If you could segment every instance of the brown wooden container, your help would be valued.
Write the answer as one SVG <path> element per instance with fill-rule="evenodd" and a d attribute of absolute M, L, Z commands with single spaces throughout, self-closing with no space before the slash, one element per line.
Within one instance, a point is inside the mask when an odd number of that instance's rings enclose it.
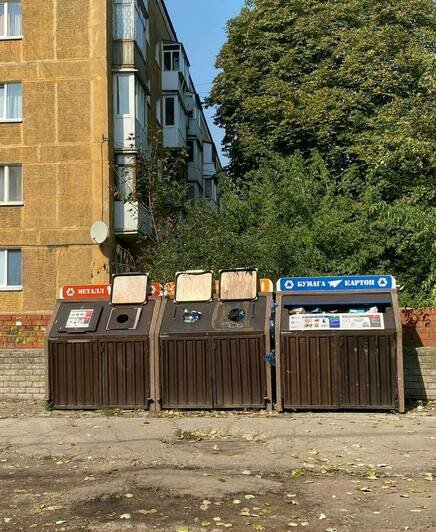
<path fill-rule="evenodd" d="M 193 303 L 177 303 L 169 298 L 162 303 L 158 327 L 158 361 L 154 381 L 161 384 L 157 391 L 157 402 L 162 409 L 252 409 L 271 408 L 272 402 L 271 367 L 265 362 L 265 354 L 270 351 L 270 338 L 269 323 L 272 294 L 262 294 L 254 301 L 220 301 L 215 298 L 211 302 Z M 193 323 L 184 323 L 185 310 L 201 312 L 201 319 Z M 242 309 L 245 315 L 244 319 L 236 323 L 229 320 L 229 313 L 235 309 Z"/>
<path fill-rule="evenodd" d="M 404 413 L 404 397 L 401 325 L 396 290 L 386 292 L 372 291 L 291 293 L 277 292 L 276 328 L 276 374 L 277 410 L 322 409 L 397 410 Z M 334 304 L 338 306 L 379 306 L 382 310 L 385 325 L 382 329 L 355 330 L 289 330 L 289 308 L 298 307 L 308 308 Z"/>
<path fill-rule="evenodd" d="M 133 409 L 146 409 L 153 406 L 154 345 L 154 332 L 161 301 L 160 298 L 149 300 L 145 305 L 112 306 L 106 301 L 60 302 L 48 336 L 48 352 L 49 398 L 57 409 L 94 409 L 106 407 L 113 407 Z"/>

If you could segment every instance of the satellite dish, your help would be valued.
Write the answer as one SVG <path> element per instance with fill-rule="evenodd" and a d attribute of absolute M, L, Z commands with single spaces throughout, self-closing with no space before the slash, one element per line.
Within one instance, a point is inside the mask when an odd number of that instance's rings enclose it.
<path fill-rule="evenodd" d="M 107 239 L 109 235 L 109 230 L 107 224 L 102 221 L 96 221 L 92 226 L 90 232 L 91 237 L 93 241 L 99 244 L 100 244 L 104 243 Z"/>

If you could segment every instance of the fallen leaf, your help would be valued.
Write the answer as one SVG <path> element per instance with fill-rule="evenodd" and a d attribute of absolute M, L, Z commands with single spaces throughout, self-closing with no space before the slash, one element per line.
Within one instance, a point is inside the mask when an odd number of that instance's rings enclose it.
<path fill-rule="evenodd" d="M 255 497 L 254 495 L 248 494 L 246 496 L 245 494 L 245 499 L 254 499 Z"/>
<path fill-rule="evenodd" d="M 124 495 L 126 496 L 124 497 L 129 498 L 133 498 L 133 494 L 129 493 L 128 493 Z"/>
<path fill-rule="evenodd" d="M 239 515 L 246 516 L 250 516 L 250 512 L 249 508 L 243 507 L 245 508 L 242 508 Z"/>
<path fill-rule="evenodd" d="M 122 514 L 120 515 L 120 519 L 126 520 L 131 519 L 131 515 L 127 513 L 126 514 Z"/>
<path fill-rule="evenodd" d="M 233 502 L 233 504 L 237 505 L 241 504 L 241 501 L 237 499 L 234 499 Z"/>
<path fill-rule="evenodd" d="M 57 523 L 55 524 L 59 525 L 63 524 L 67 522 L 66 520 L 59 520 L 55 522 Z"/>
<path fill-rule="evenodd" d="M 289 522 L 288 525 L 290 527 L 297 527 L 298 525 L 298 523 L 294 522 Z"/>
<path fill-rule="evenodd" d="M 212 519 L 216 522 L 222 521 L 221 520 L 221 518 L 219 517 L 215 517 Z"/>
<path fill-rule="evenodd" d="M 319 520 L 323 520 L 327 518 L 327 516 L 323 513 L 321 513 L 319 517 Z"/>
<path fill-rule="evenodd" d="M 151 508 L 153 509 L 143 510 L 138 510 L 137 513 L 139 513 L 143 515 L 148 515 L 155 514 L 159 511 L 157 509 Z"/>
<path fill-rule="evenodd" d="M 249 470 L 245 470 L 241 472 L 243 473 L 241 474 L 246 475 L 251 475 L 251 471 Z"/>

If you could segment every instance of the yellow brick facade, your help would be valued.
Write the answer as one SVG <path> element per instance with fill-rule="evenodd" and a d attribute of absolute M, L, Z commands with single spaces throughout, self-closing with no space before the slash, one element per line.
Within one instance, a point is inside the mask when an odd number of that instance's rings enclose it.
<path fill-rule="evenodd" d="M 0 206 L 0 248 L 16 247 L 22 249 L 22 291 L 0 291 L 0 313 L 52 311 L 61 286 L 67 284 L 94 284 L 107 283 L 113 270 L 115 241 L 112 237 L 103 245 L 94 244 L 90 237 L 90 227 L 97 220 L 103 220 L 112 228 L 112 136 L 113 132 L 111 47 L 112 41 L 112 2 L 103 0 L 22 0 L 23 40 L 0 40 L 0 82 L 19 81 L 23 83 L 23 120 L 19 123 L 0 123 L 0 165 L 20 163 L 23 169 L 23 206 Z M 155 58 L 156 42 L 171 39 L 171 27 L 165 21 L 157 0 L 149 0 L 150 32 L 147 66 L 151 87 L 150 123 L 154 123 L 156 106 L 161 94 L 161 72 Z"/>

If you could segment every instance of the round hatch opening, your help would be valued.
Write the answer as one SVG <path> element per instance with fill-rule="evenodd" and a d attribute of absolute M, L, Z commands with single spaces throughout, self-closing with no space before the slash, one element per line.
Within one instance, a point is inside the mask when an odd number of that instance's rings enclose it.
<path fill-rule="evenodd" d="M 120 324 L 124 324 L 129 321 L 129 316 L 126 314 L 120 314 L 117 318 L 117 322 Z"/>
<path fill-rule="evenodd" d="M 230 311 L 228 315 L 228 319 L 233 322 L 240 322 L 244 320 L 245 316 L 245 312 L 243 309 L 239 308 L 235 308 Z"/>

